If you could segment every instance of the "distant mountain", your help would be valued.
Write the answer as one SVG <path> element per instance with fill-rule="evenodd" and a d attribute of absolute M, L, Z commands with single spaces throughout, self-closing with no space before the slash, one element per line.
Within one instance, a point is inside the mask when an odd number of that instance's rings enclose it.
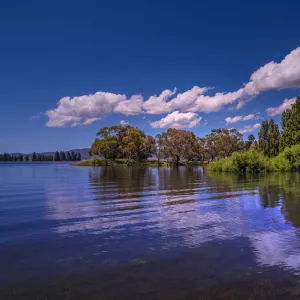
<path fill-rule="evenodd" d="M 80 149 L 75 149 L 64 151 L 65 153 L 70 152 L 80 153 L 81 155 L 81 159 L 84 160 L 89 158 L 89 153 L 88 155 L 89 149 L 90 148 L 84 148 Z M 55 153 L 55 151 L 51 151 L 53 152 L 42 152 L 39 154 L 46 155 L 54 155 Z M 11 155 L 17 155 L 21 154 L 24 155 L 28 154 L 29 156 L 33 154 L 31 153 L 11 153 Z M 39 153 L 38 151 L 37 153 Z"/>

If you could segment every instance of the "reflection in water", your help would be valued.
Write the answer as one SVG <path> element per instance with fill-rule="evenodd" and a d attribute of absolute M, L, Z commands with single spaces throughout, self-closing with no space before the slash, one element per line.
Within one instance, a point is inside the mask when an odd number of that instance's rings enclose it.
<path fill-rule="evenodd" d="M 299 228 L 300 224 L 300 175 L 296 173 L 252 176 L 218 173 L 208 173 L 201 167 L 157 168 L 118 167 L 78 168 L 52 165 L 42 166 L 27 165 L 19 169 L 0 169 L 0 197 L 2 204 L 0 211 L 0 224 L 4 229 L 0 241 L 3 246 L 0 250 L 1 265 L 13 279 L 27 277 L 34 279 L 45 273 L 54 274 L 67 271 L 78 272 L 79 265 L 85 270 L 121 264 L 134 261 L 143 262 L 153 256 L 163 256 L 165 260 L 175 256 L 185 257 L 186 252 L 201 253 L 196 260 L 201 265 L 203 274 L 216 272 L 212 276 L 229 272 L 235 275 L 239 266 L 239 274 L 246 274 L 249 268 L 268 267 L 278 267 L 288 270 L 300 272 Z M 9 261 L 13 258 L 16 263 L 12 267 Z M 183 271 L 190 272 L 182 266 Z"/>
<path fill-rule="evenodd" d="M 77 188 L 76 193 L 68 196 L 60 191 L 47 189 L 48 219 L 64 220 L 54 229 L 60 234 L 92 234 L 103 235 L 107 234 L 105 251 L 111 252 L 115 239 L 128 241 L 118 245 L 120 252 L 128 252 L 133 244 L 143 241 L 139 247 L 140 255 L 147 253 L 147 249 L 166 250 L 181 247 L 195 248 L 206 242 L 218 240 L 232 240 L 242 237 L 248 238 L 259 263 L 263 265 L 278 265 L 298 269 L 300 265 L 300 254 L 298 246 L 297 228 L 300 223 L 300 212 L 298 183 L 300 179 L 298 174 L 273 174 L 265 176 L 249 176 L 232 174 L 206 173 L 202 167 L 158 168 L 125 168 L 106 167 L 88 169 L 89 187 Z"/>

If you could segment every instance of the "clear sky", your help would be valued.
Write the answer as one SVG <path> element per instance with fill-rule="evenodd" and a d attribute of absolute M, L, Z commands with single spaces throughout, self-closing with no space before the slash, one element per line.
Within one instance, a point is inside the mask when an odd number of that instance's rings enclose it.
<path fill-rule="evenodd" d="M 299 20 L 300 1 L 205 1 L 171 1 L 167 0 L 135 1 L 114 0 L 108 1 L 79 1 L 75 0 L 27 1 L 1 1 L 0 14 L 0 129 L 0 152 L 24 152 L 62 150 L 89 147 L 100 127 L 127 122 L 144 130 L 153 136 L 169 127 L 186 128 L 201 136 L 209 132 L 212 127 L 237 128 L 248 136 L 249 132 L 257 133 L 262 118 L 273 118 L 280 123 L 280 112 L 291 104 L 300 92 L 300 42 Z"/>

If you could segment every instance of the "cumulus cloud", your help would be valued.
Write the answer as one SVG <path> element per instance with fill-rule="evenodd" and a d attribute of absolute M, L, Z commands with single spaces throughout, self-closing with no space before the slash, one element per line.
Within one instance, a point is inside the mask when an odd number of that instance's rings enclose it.
<path fill-rule="evenodd" d="M 177 92 L 176 88 L 172 90 L 166 89 L 159 95 L 150 96 L 145 102 L 141 95 L 135 95 L 128 99 L 125 95 L 105 92 L 98 92 L 94 94 L 75 97 L 65 97 L 59 100 L 56 108 L 49 110 L 45 113 L 49 119 L 46 125 L 50 127 L 72 126 L 85 125 L 89 124 L 100 118 L 102 114 L 113 113 L 119 113 L 125 115 L 135 115 L 143 113 L 152 114 L 158 114 L 171 113 L 177 111 L 182 113 L 187 112 L 202 112 L 206 113 L 217 112 L 227 105 L 234 105 L 236 110 L 242 108 L 246 102 L 251 100 L 264 91 L 285 89 L 290 88 L 300 88 L 300 47 L 292 51 L 279 63 L 272 61 L 264 65 L 252 74 L 248 83 L 238 90 L 231 92 L 219 92 L 212 95 L 207 95 L 207 92 L 213 88 L 195 86 L 191 89 L 179 94 L 175 95 Z M 270 108 L 270 114 L 276 113 L 275 108 Z M 289 106 L 289 102 L 283 104 Z"/>
<path fill-rule="evenodd" d="M 94 121 L 104 114 L 114 112 L 122 113 L 126 115 L 141 113 L 141 105 L 142 101 L 141 96 L 137 95 L 129 99 L 127 99 L 125 95 L 102 92 L 98 92 L 94 94 L 75 97 L 62 97 L 57 104 L 57 108 L 49 110 L 45 113 L 49 119 L 46 125 L 49 127 L 55 127 L 87 125 Z"/>
<path fill-rule="evenodd" d="M 238 131 L 243 134 L 245 133 L 248 133 L 253 132 L 261 127 L 261 124 L 259 123 L 257 123 L 253 125 L 247 125 L 243 127 L 243 128 Z"/>
<path fill-rule="evenodd" d="M 158 96 L 151 96 L 148 100 L 144 102 L 143 107 L 148 114 L 159 114 L 166 113 L 171 111 L 170 103 L 166 101 L 177 92 L 177 91 L 176 87 L 173 91 L 169 90 L 170 89 L 165 90 Z"/>
<path fill-rule="evenodd" d="M 128 100 L 120 101 L 116 106 L 114 110 L 114 112 L 120 113 L 126 115 L 126 116 L 131 115 L 137 115 L 141 113 L 142 111 L 143 97 L 140 95 L 134 95 Z"/>
<path fill-rule="evenodd" d="M 227 117 L 225 120 L 227 124 L 231 124 L 236 123 L 241 121 L 245 121 L 253 119 L 257 119 L 259 118 L 258 114 L 250 114 L 246 116 L 236 116 L 232 118 L 231 117 Z"/>
<path fill-rule="evenodd" d="M 175 112 L 169 114 L 165 117 L 158 121 L 157 121 L 150 123 L 152 128 L 192 128 L 198 126 L 202 118 L 200 116 L 198 119 L 198 115 L 195 113 L 190 112 L 186 113 L 181 113 L 178 111 L 173 111 Z"/>
<path fill-rule="evenodd" d="M 124 120 L 121 120 L 120 123 L 122 126 L 130 125 L 128 124 L 130 123 Z"/>
<path fill-rule="evenodd" d="M 274 116 L 280 114 L 287 109 L 291 107 L 292 104 L 296 102 L 296 97 L 289 99 L 285 99 L 283 102 L 283 103 L 276 107 L 271 107 L 266 110 L 269 116 Z"/>
<path fill-rule="evenodd" d="M 246 84 L 244 88 L 246 93 L 249 95 L 256 95 L 264 91 L 271 90 L 277 90 L 291 88 L 300 88 L 300 47 L 299 47 L 289 53 L 279 64 L 273 61 L 268 63 L 253 73 L 250 78 L 250 82 Z"/>

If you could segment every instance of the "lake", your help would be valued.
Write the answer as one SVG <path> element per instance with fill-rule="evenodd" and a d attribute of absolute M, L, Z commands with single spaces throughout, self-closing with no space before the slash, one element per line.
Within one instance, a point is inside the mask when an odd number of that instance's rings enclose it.
<path fill-rule="evenodd" d="M 0 163 L 0 299 L 211 299 L 300 299 L 300 174 L 295 173 L 254 176 L 211 173 L 201 167 L 151 168 L 101 167 L 97 168 L 77 167 L 66 164 L 44 163 Z"/>

